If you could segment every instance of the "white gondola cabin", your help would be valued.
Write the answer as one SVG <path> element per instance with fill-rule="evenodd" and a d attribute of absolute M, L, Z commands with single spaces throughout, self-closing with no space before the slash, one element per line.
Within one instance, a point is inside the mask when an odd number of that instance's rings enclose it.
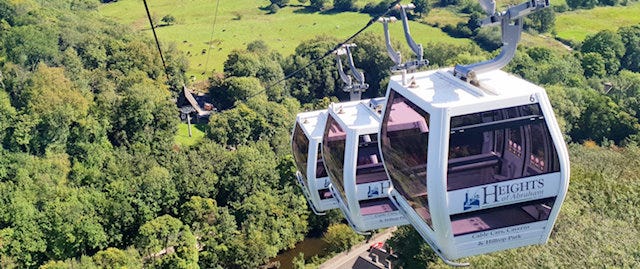
<path fill-rule="evenodd" d="M 543 88 L 499 70 L 478 74 L 476 87 L 454 76 L 450 68 L 410 74 L 411 80 L 404 85 L 402 76 L 393 76 L 388 87 L 387 102 L 379 135 L 382 157 L 393 187 L 389 190 L 393 200 L 421 235 L 446 262 L 459 258 L 533 244 L 541 244 L 547 242 L 568 188 L 569 174 L 568 152 L 547 96 Z"/>
<path fill-rule="evenodd" d="M 384 104 L 384 98 L 331 104 L 328 110 L 328 116 L 323 138 L 322 153 L 331 183 L 331 190 L 347 220 L 354 230 L 361 233 L 371 230 L 408 224 L 408 222 L 399 210 L 390 200 L 387 194 L 390 184 L 382 163 L 378 145 L 378 135 L 381 117 L 380 112 Z"/>
<path fill-rule="evenodd" d="M 318 215 L 324 215 L 324 211 L 332 209 L 338 208 L 337 200 L 333 196 L 329 189 L 330 181 L 325 170 L 324 163 L 321 153 L 321 147 L 322 137 L 327 117 L 327 110 L 315 111 L 298 113 L 292 136 L 292 145 L 293 153 L 297 168 L 296 177 L 305 197 L 314 213 Z"/>

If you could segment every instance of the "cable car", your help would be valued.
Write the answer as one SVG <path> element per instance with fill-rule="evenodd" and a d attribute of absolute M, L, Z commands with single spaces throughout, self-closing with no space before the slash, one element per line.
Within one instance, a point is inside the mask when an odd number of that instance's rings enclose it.
<path fill-rule="evenodd" d="M 365 100 L 331 104 L 328 110 L 326 126 L 324 130 L 322 145 L 322 153 L 331 183 L 330 188 L 349 224 L 358 233 L 365 233 L 370 230 L 408 224 L 407 221 L 399 210 L 390 200 L 387 193 L 390 186 L 390 182 L 384 169 L 378 146 L 378 132 L 380 128 L 380 112 L 384 104 L 383 98 Z"/>
<path fill-rule="evenodd" d="M 327 210 L 338 208 L 337 200 L 333 196 L 329 189 L 330 181 L 327 175 L 321 153 L 321 147 L 322 137 L 327 117 L 327 110 L 314 111 L 299 113 L 297 116 L 295 125 L 293 129 L 292 142 L 293 153 L 297 168 L 296 176 L 298 184 L 302 189 L 303 193 L 309 204 L 313 212 L 317 215 L 324 215 Z"/>
<path fill-rule="evenodd" d="M 493 14 L 489 22 L 499 21 L 502 25 L 504 47 L 499 56 L 491 60 L 471 65 L 392 76 L 386 94 L 387 99 L 380 131 L 380 149 L 385 168 L 392 183 L 389 193 L 392 200 L 431 247 L 447 264 L 458 266 L 469 265 L 452 261 L 460 258 L 528 245 L 545 243 L 548 239 L 567 191 L 569 182 L 569 165 L 568 152 L 545 90 L 538 86 L 500 70 L 513 57 L 520 34 L 522 16 L 543 7 L 549 3 L 531 1 L 511 8 L 505 13 Z"/>

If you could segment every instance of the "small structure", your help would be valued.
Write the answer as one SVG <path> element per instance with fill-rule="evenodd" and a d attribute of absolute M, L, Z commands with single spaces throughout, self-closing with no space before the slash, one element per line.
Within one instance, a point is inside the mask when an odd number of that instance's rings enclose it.
<path fill-rule="evenodd" d="M 200 95 L 196 97 L 191 92 L 186 86 L 183 86 L 183 93 L 184 99 L 181 100 L 186 100 L 186 104 L 179 106 L 180 115 L 182 120 L 186 120 L 188 124 L 189 137 L 193 136 L 192 135 L 191 128 L 191 120 L 194 114 L 198 123 L 201 120 L 208 121 L 209 115 L 218 110 L 211 104 L 205 101 L 208 99 L 206 95 Z"/>

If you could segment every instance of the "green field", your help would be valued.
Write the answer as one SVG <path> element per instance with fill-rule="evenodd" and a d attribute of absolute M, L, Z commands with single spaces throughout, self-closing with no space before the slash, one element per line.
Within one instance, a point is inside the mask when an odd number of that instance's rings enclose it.
<path fill-rule="evenodd" d="M 627 6 L 605 7 L 599 7 L 589 10 L 579 10 L 557 14 L 555 27 L 558 37 L 563 39 L 570 40 L 577 42 L 582 42 L 588 35 L 592 35 L 602 30 L 616 30 L 621 27 L 640 24 L 640 2 L 632 2 Z"/>
<path fill-rule="evenodd" d="M 256 40 L 264 40 L 270 47 L 286 56 L 292 54 L 300 42 L 324 34 L 334 36 L 343 40 L 355 33 L 371 19 L 368 15 L 354 12 L 332 13 L 309 12 L 302 6 L 292 6 L 283 8 L 276 14 L 269 14 L 263 9 L 270 1 L 256 0 L 219 1 L 217 19 L 215 15 L 217 1 L 203 0 L 179 1 L 165 0 L 149 1 L 149 9 L 158 22 L 165 15 L 171 14 L 177 21 L 174 25 L 157 28 L 158 37 L 165 45 L 170 42 L 175 42 L 179 49 L 186 53 L 190 62 L 189 76 L 194 76 L 198 80 L 205 79 L 208 75 L 205 70 L 221 72 L 227 56 L 232 49 L 244 49 L 247 43 Z M 100 9 L 101 14 L 131 26 L 136 30 L 144 31 L 151 35 L 143 3 L 138 0 L 119 0 L 121 1 L 103 5 Z M 452 38 L 438 29 L 424 24 L 411 22 L 411 32 L 418 43 L 441 42 L 456 44 L 463 44 L 472 42 L 466 39 Z M 401 23 L 391 24 L 392 39 L 401 40 L 403 36 Z M 383 36 L 382 25 L 377 23 L 366 30 Z M 213 30 L 214 17 L 216 21 Z M 365 3 L 361 0 L 358 4 Z"/>
<path fill-rule="evenodd" d="M 189 137 L 188 132 L 188 125 L 185 123 L 180 123 L 178 126 L 178 130 L 175 136 L 175 141 L 177 145 L 182 146 L 191 146 L 196 144 L 205 137 L 205 131 L 204 131 L 208 124 L 192 124 L 191 127 L 192 135 L 193 136 Z"/>

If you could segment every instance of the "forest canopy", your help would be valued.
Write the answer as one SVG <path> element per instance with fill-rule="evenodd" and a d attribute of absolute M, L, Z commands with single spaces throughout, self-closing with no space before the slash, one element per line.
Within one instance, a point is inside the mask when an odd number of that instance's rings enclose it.
<path fill-rule="evenodd" d="M 294 55 L 282 56 L 259 39 L 237 48 L 227 57 L 223 72 L 213 73 L 204 84 L 212 103 L 219 109 L 204 127 L 206 137 L 193 146 L 180 145 L 174 141 L 180 120 L 178 105 L 189 62 L 175 44 L 162 42 L 166 70 L 150 36 L 99 15 L 97 0 L 0 0 L 0 200 L 0 268 L 256 268 L 310 234 L 319 235 L 343 220 L 334 211 L 331 218 L 311 217 L 305 199 L 294 182 L 295 167 L 288 140 L 296 112 L 326 108 L 329 102 L 347 99 L 334 63 L 330 58 L 305 67 L 340 42 L 336 37 L 318 36 L 297 45 Z M 569 241 L 576 237 L 580 246 L 594 246 L 589 236 L 597 237 L 596 244 L 604 244 L 593 259 L 582 259 L 584 267 L 607 265 L 634 267 L 638 262 L 640 212 L 640 182 L 635 164 L 640 140 L 640 25 L 593 33 L 570 53 L 558 53 L 542 46 L 521 46 L 506 70 L 546 88 L 575 162 L 569 198 L 548 249 L 538 247 L 528 250 L 541 255 L 543 262 L 524 259 L 533 265 L 563 266 L 562 259 L 580 257 Z M 367 32 L 354 40 L 358 45 L 353 55 L 356 66 L 362 67 L 370 87 L 364 97 L 384 96 L 392 62 L 384 53 L 384 40 Z M 472 62 L 493 56 L 498 52 L 485 50 L 492 33 L 479 33 L 461 26 L 459 32 L 481 35 L 474 44 L 458 45 L 431 43 L 423 45 L 433 68 Z M 410 230 L 401 230 L 394 241 L 398 250 L 415 256 L 405 266 L 440 265 Z M 510 252 L 477 258 L 478 265 L 503 266 L 499 259 L 511 259 L 517 254 Z M 353 1 L 340 1 L 340 9 L 351 10 Z M 168 27 L 180 19 L 166 17 Z M 616 242 L 624 242 L 625 248 L 616 248 Z"/>

